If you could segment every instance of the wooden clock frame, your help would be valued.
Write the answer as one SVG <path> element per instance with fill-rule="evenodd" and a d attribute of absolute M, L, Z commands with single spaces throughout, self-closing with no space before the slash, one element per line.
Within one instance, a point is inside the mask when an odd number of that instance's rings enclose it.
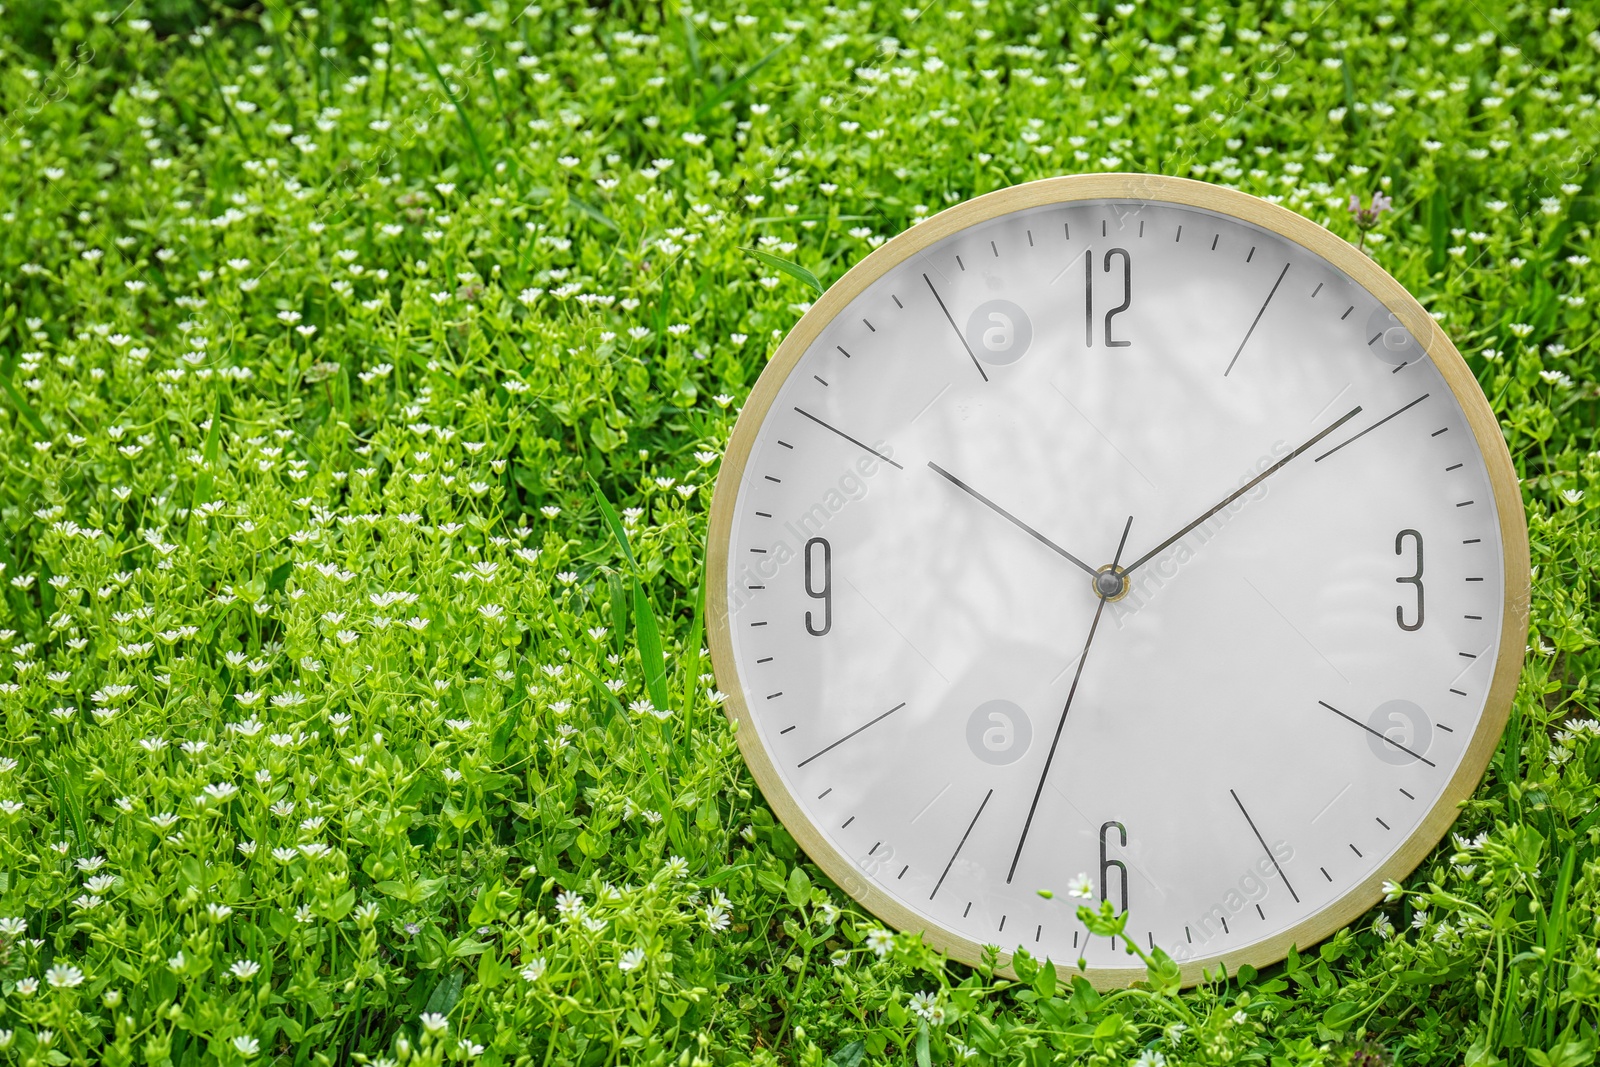
<path fill-rule="evenodd" d="M 1527 530 L 1518 481 L 1500 428 L 1478 383 L 1449 338 L 1403 286 L 1352 244 L 1296 213 L 1244 193 L 1188 179 L 1142 174 L 1095 174 L 1043 179 L 992 192 L 952 207 L 901 233 L 861 260 L 819 298 L 782 341 L 742 408 L 723 460 L 711 508 L 706 575 L 706 609 L 710 651 L 741 752 L 764 797 L 807 855 L 855 901 L 896 929 L 921 932 L 926 942 L 967 965 L 979 962 L 985 946 L 916 915 L 878 887 L 816 829 L 779 775 L 754 726 L 733 652 L 728 601 L 729 543 L 736 501 L 753 444 L 777 394 L 820 332 L 863 291 L 894 267 L 945 238 L 984 221 L 1028 208 L 1095 200 L 1168 203 L 1209 210 L 1271 231 L 1329 262 L 1382 302 L 1425 350 L 1458 401 L 1488 469 L 1503 544 L 1504 608 L 1500 643 L 1485 707 L 1460 763 L 1435 804 L 1402 845 L 1366 879 L 1292 928 L 1256 944 L 1182 963 L 1183 985 L 1199 983 L 1207 969 L 1267 966 L 1282 960 L 1292 947 L 1308 948 L 1344 927 L 1380 901 L 1384 881 L 1405 879 L 1440 841 L 1480 781 L 1507 721 L 1524 657 L 1530 588 Z M 1083 973 L 1099 989 L 1124 987 L 1147 978 L 1143 965 L 1124 968 L 1088 967 Z M 1001 972 L 1010 975 L 1009 954 L 1001 950 Z"/>

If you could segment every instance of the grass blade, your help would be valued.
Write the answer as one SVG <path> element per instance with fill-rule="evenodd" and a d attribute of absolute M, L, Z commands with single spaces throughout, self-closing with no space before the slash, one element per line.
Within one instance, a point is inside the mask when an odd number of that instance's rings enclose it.
<path fill-rule="evenodd" d="M 619 516 L 592 476 L 590 478 L 592 493 L 603 520 L 619 543 L 631 573 L 637 576 L 639 568 L 631 550 L 627 535 Z"/>
<path fill-rule="evenodd" d="M 633 584 L 634 602 L 634 622 L 640 658 L 645 674 L 647 692 L 656 708 L 662 710 L 670 709 L 670 697 L 666 682 L 666 661 L 658 625 L 652 604 L 641 582 L 636 577 Z"/>
<path fill-rule="evenodd" d="M 750 254 L 763 263 L 808 285 L 819 295 L 824 291 L 824 287 L 814 273 L 799 265 L 754 248 L 740 246 L 742 250 Z"/>
<path fill-rule="evenodd" d="M 607 216 L 598 208 L 575 194 L 569 192 L 568 197 L 570 203 L 583 214 L 614 231 L 620 232 L 620 225 Z"/>
<path fill-rule="evenodd" d="M 483 173 L 487 174 L 490 170 L 489 160 L 476 133 L 475 129 L 460 102 L 451 90 L 447 81 L 443 76 L 423 40 L 422 34 L 413 30 L 407 35 L 417 46 L 441 90 L 450 102 L 479 160 Z"/>
<path fill-rule="evenodd" d="M 715 94 L 698 107 L 686 126 L 691 126 L 698 122 L 705 114 L 728 98 L 778 55 L 786 47 L 788 42 L 784 42 L 779 44 L 739 75 L 725 85 Z"/>

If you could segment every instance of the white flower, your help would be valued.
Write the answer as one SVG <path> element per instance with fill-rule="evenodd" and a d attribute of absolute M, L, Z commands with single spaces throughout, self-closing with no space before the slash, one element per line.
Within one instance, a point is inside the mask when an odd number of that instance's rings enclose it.
<path fill-rule="evenodd" d="M 207 795 L 218 801 L 225 801 L 238 793 L 238 788 L 230 782 L 207 784 L 204 791 Z"/>
<path fill-rule="evenodd" d="M 445 1015 L 436 1013 L 423 1013 L 420 1017 L 421 1026 L 430 1034 L 441 1035 L 449 1031 L 449 1021 Z"/>
<path fill-rule="evenodd" d="M 866 940 L 869 949 L 873 951 L 877 957 L 881 959 L 887 956 L 894 944 L 894 935 L 883 928 L 876 928 L 868 932 Z"/>
<path fill-rule="evenodd" d="M 207 912 L 212 921 L 219 923 L 231 915 L 233 910 L 230 906 L 213 902 L 207 904 Z"/>
<path fill-rule="evenodd" d="M 1166 1061 L 1164 1056 L 1161 1052 L 1151 1049 L 1145 1049 L 1134 1063 L 1134 1067 L 1165 1067 Z"/>
<path fill-rule="evenodd" d="M 531 959 L 519 972 L 524 980 L 531 982 L 537 981 L 544 973 L 546 969 L 546 960 L 542 957 Z"/>
<path fill-rule="evenodd" d="M 30 977 L 19 980 L 16 985 L 16 992 L 23 996 L 31 996 L 37 991 L 39 983 L 37 979 Z"/>
<path fill-rule="evenodd" d="M 1382 885 L 1384 900 L 1391 903 L 1400 899 L 1404 894 L 1404 890 L 1402 886 L 1395 882 L 1387 879 Z"/>
<path fill-rule="evenodd" d="M 254 1056 L 260 1049 L 259 1040 L 248 1034 L 235 1036 L 230 1042 L 238 1053 L 246 1057 Z"/>
<path fill-rule="evenodd" d="M 556 905 L 558 914 L 569 921 L 575 920 L 583 914 L 583 896 L 566 891 L 558 894 Z"/>
<path fill-rule="evenodd" d="M 630 972 L 638 968 L 645 961 L 645 951 L 641 948 L 634 948 L 626 951 L 619 959 L 617 965 L 619 969 L 625 972 Z"/>
<path fill-rule="evenodd" d="M 79 969 L 70 965 L 56 964 L 46 972 L 46 979 L 52 988 L 73 988 L 82 984 L 85 979 L 84 973 Z"/>
<path fill-rule="evenodd" d="M 1092 899 L 1093 889 L 1091 881 L 1086 873 L 1081 873 L 1070 882 L 1067 891 L 1069 896 L 1081 899 Z"/>
<path fill-rule="evenodd" d="M 260 963 L 246 959 L 235 960 L 229 969 L 234 976 L 241 981 L 247 980 L 260 972 Z"/>

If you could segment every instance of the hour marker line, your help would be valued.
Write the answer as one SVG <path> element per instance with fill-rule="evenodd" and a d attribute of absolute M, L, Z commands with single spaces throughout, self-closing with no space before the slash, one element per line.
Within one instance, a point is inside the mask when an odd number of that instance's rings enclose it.
<path fill-rule="evenodd" d="M 1381 419 L 1337 445 L 1333 448 L 1315 458 L 1314 462 L 1319 462 L 1368 433 L 1401 414 L 1417 404 L 1428 398 L 1430 394 L 1424 393 L 1423 395 L 1408 403 L 1389 415 Z"/>
<path fill-rule="evenodd" d="M 993 793 L 992 787 L 986 795 L 962 837 L 930 895 L 929 900 L 933 899 L 942 885 L 960 851 L 982 813 Z"/>
<path fill-rule="evenodd" d="M 988 376 L 967 342 L 965 336 L 955 322 L 927 274 L 923 273 L 923 278 L 951 327 L 955 331 L 970 359 L 984 381 L 988 382 Z"/>
<path fill-rule="evenodd" d="M 803 767 L 823 755 L 847 741 L 906 706 L 905 701 L 894 707 L 847 734 L 798 764 L 799 767 Z"/>
<path fill-rule="evenodd" d="M 1287 262 L 1284 267 L 1251 324 L 1223 375 L 1227 376 L 1233 368 L 1270 302 L 1291 265 Z M 1252 257 L 1255 250 L 1253 247 L 1251 251 Z"/>
<path fill-rule="evenodd" d="M 1268 846 L 1242 803 L 1234 790 L 1230 788 L 1229 792 L 1235 801 L 1257 839 L 1296 903 L 1299 904 L 1299 898 L 1280 866 L 1276 857 Z"/>
<path fill-rule="evenodd" d="M 1319 700 L 1319 704 L 1388 744 L 1410 755 L 1431 767 L 1437 766 L 1425 757 L 1358 720 L 1327 703 Z"/>
<path fill-rule="evenodd" d="M 796 406 L 793 410 L 833 433 L 885 461 L 898 469 L 904 469 L 902 465 L 870 446 L 804 410 Z"/>

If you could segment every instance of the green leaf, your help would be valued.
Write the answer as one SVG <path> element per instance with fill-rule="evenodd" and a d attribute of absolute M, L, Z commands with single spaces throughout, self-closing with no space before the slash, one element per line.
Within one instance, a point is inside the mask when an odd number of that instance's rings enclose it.
<path fill-rule="evenodd" d="M 1032 987 L 1039 996 L 1047 999 L 1054 996 L 1057 988 L 1057 977 L 1055 968 L 1052 962 L 1047 959 L 1040 965 L 1032 983 Z"/>
<path fill-rule="evenodd" d="M 1325 1027 L 1331 1031 L 1341 1032 L 1349 1028 L 1350 1024 L 1363 1013 L 1364 1009 L 1363 1005 L 1353 1002 L 1342 1002 L 1334 1005 L 1323 1015 L 1322 1022 Z"/>
<path fill-rule="evenodd" d="M 464 972 L 458 968 L 452 968 L 450 972 L 442 977 L 429 996 L 423 1011 L 427 1013 L 448 1015 L 460 998 L 464 980 Z"/>
<path fill-rule="evenodd" d="M 477 973 L 477 984 L 486 988 L 492 988 L 502 983 L 505 977 L 505 970 L 495 951 L 487 951 L 480 955 Z"/>
<path fill-rule="evenodd" d="M 323 911 L 324 917 L 332 921 L 339 921 L 346 917 L 353 908 L 356 898 L 356 890 L 352 887 L 341 894 L 328 904 Z"/>
<path fill-rule="evenodd" d="M 799 907 L 809 900 L 811 885 L 811 881 L 803 868 L 797 865 L 791 872 L 786 885 L 786 896 L 791 906 Z"/>
<path fill-rule="evenodd" d="M 799 265 L 754 248 L 742 247 L 742 250 L 750 254 L 763 263 L 802 282 L 810 287 L 819 295 L 824 292 L 824 287 L 818 278 L 810 271 Z"/>
<path fill-rule="evenodd" d="M 863 1040 L 858 1039 L 841 1047 L 833 1053 L 828 1062 L 836 1067 L 859 1067 L 866 1055 L 866 1046 Z"/>
<path fill-rule="evenodd" d="M 915 1054 L 918 1067 L 931 1067 L 931 1059 L 929 1043 L 929 1029 L 925 1020 L 919 1027 L 916 1039 Z"/>

